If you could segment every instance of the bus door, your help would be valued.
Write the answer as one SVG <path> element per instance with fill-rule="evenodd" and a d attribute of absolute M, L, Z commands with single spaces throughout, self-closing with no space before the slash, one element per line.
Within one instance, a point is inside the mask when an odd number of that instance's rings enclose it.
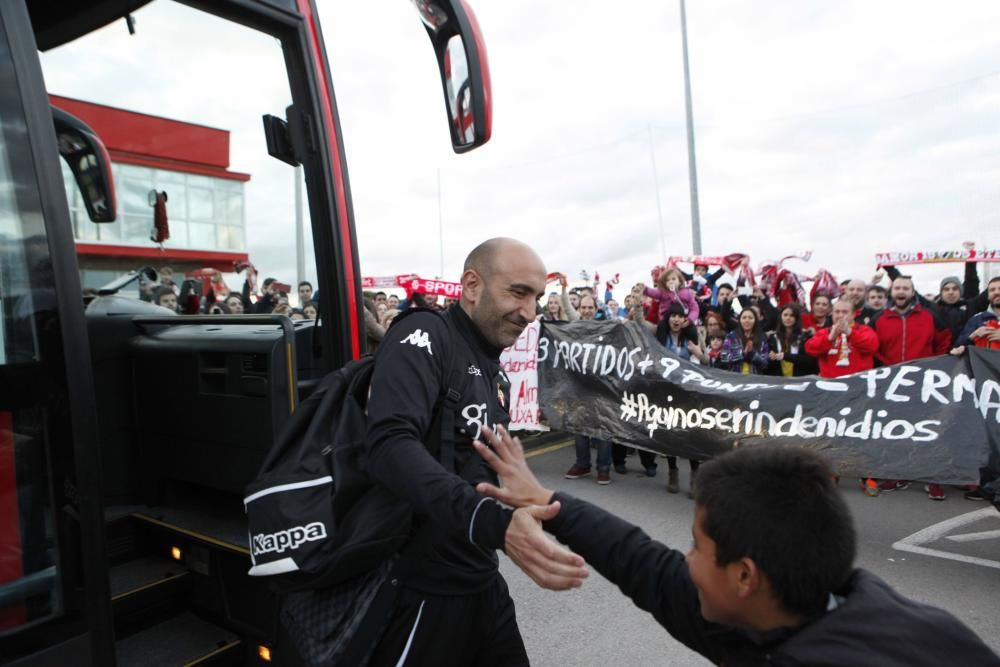
<path fill-rule="evenodd" d="M 109 607 L 98 472 L 99 464 L 90 367 L 78 278 L 58 158 L 57 142 L 35 50 L 29 18 L 23 4 L 0 3 L 0 281 L 0 654 L 5 658 L 37 651 L 50 643 L 53 636 L 91 632 L 64 663 L 110 657 Z"/>

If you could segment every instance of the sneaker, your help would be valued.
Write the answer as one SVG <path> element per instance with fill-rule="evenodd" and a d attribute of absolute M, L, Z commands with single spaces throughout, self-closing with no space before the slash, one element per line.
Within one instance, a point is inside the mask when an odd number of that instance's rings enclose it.
<path fill-rule="evenodd" d="M 614 469 L 617 474 L 625 475 L 628 472 L 625 463 L 615 464 Z"/>
<path fill-rule="evenodd" d="M 987 498 L 980 488 L 976 487 L 964 493 L 963 496 L 965 499 L 973 501 L 986 501 Z"/>
<path fill-rule="evenodd" d="M 940 484 L 932 483 L 925 486 L 927 493 L 929 499 L 940 501 L 945 500 L 946 496 L 943 488 Z"/>
<path fill-rule="evenodd" d="M 878 483 L 872 478 L 867 479 L 862 481 L 862 487 L 866 495 L 870 497 L 876 497 L 879 495 L 880 491 Z"/>
<path fill-rule="evenodd" d="M 653 465 L 645 468 L 645 476 L 650 477 L 655 477 L 657 473 L 657 466 Z"/>
<path fill-rule="evenodd" d="M 597 484 L 602 485 L 607 485 L 611 483 L 609 471 L 599 471 L 597 478 Z"/>
<path fill-rule="evenodd" d="M 905 489 L 909 486 L 909 482 L 902 480 L 883 480 L 878 486 L 880 492 L 888 492 Z"/>
<path fill-rule="evenodd" d="M 583 466 L 575 463 L 563 476 L 567 479 L 577 479 L 589 475 L 591 472 L 591 466 Z"/>

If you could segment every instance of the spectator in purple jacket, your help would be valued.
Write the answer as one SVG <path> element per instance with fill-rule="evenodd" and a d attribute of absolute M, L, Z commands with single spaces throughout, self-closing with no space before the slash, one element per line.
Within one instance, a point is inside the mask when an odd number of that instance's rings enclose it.
<path fill-rule="evenodd" d="M 685 286 L 685 281 L 680 270 L 672 267 L 665 270 L 660 274 L 656 282 L 657 288 L 643 286 L 643 294 L 657 300 L 660 320 L 666 320 L 669 307 L 675 302 L 679 302 L 683 306 L 691 325 L 697 325 L 699 312 L 697 301 L 691 289 Z"/>
<path fill-rule="evenodd" d="M 723 344 L 723 349 L 719 356 L 719 366 L 733 372 L 745 374 L 761 374 L 765 372 L 769 364 L 768 354 L 769 350 L 766 338 L 757 312 L 752 308 L 746 308 L 740 313 L 738 328 L 728 334 Z"/>

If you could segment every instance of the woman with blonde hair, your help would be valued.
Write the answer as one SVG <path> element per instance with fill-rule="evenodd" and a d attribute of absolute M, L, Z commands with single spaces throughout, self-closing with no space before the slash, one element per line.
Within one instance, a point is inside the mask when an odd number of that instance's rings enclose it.
<path fill-rule="evenodd" d="M 537 319 L 545 321 L 569 321 L 566 313 L 561 303 L 559 294 L 553 292 L 549 294 L 546 304 Z"/>

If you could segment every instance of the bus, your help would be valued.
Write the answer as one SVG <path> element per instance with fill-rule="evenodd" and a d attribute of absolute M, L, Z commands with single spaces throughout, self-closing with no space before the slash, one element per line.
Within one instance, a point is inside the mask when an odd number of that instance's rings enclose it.
<path fill-rule="evenodd" d="M 0 665 L 280 665 L 279 601 L 266 583 L 247 575 L 250 561 L 242 496 L 278 431 L 321 377 L 365 352 L 361 280 L 346 158 L 331 74 L 314 0 L 78 0 L 6 0 L 0 4 Z M 292 245 L 289 218 L 296 169 L 304 179 L 309 253 L 318 292 L 319 319 L 294 321 L 282 314 L 180 315 L 138 298 L 162 281 L 163 257 L 207 256 L 205 247 L 285 253 Z M 461 153 L 485 144 L 491 133 L 490 82 L 485 47 L 474 15 L 464 0 L 412 0 L 419 19 L 431 40 L 453 149 Z M 199 134 L 222 141 L 248 173 L 238 178 L 219 165 L 185 163 L 169 156 L 202 152 L 185 124 L 163 118 L 191 115 L 228 129 Z M 74 112 L 81 97 L 91 106 L 114 105 L 152 120 L 109 149 L 102 137 L 125 130 L 122 119 L 97 129 Z M 156 201 L 163 194 L 173 240 L 157 239 Z M 131 139 L 168 156 L 155 165 L 128 146 Z M 133 270 L 121 271 L 121 248 L 130 248 Z M 287 257 L 270 256 L 271 266 L 292 266 Z M 85 308 L 84 287 L 94 287 Z"/>

